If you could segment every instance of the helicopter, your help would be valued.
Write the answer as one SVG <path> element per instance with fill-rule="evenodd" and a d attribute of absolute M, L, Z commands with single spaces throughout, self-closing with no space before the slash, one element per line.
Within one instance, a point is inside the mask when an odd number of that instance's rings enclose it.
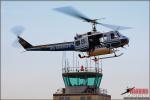
<path fill-rule="evenodd" d="M 126 91 L 120 95 L 123 95 L 127 93 L 129 93 L 136 87 L 129 88 L 127 87 Z"/>
<path fill-rule="evenodd" d="M 79 54 L 78 56 L 81 58 L 86 58 L 100 56 L 98 55 L 114 54 L 114 56 L 110 56 L 101 58 L 102 59 L 108 58 L 117 57 L 121 56 L 123 53 L 122 53 L 118 55 L 116 54 L 117 48 L 122 47 L 123 47 L 129 43 L 129 38 L 121 34 L 118 30 L 128 29 L 132 27 L 129 27 L 121 26 L 106 24 L 97 22 L 101 19 L 92 19 L 91 19 L 82 14 L 78 11 L 72 7 L 68 6 L 70 7 L 63 7 L 55 8 L 54 10 L 68 15 L 82 20 L 91 24 L 92 24 L 92 31 L 87 32 L 83 34 L 76 34 L 73 41 L 67 42 L 58 43 L 41 45 L 37 45 L 35 46 L 31 44 L 24 39 L 20 36 L 21 30 L 13 32 L 17 34 L 18 41 L 21 45 L 26 51 L 72 51 L 83 52 L 87 53 L 86 55 L 82 54 L 84 55 Z M 96 25 L 100 25 L 111 29 L 117 29 L 112 31 L 106 32 L 101 32 L 97 31 L 96 26 Z M 102 19 L 104 18 L 100 18 Z"/>

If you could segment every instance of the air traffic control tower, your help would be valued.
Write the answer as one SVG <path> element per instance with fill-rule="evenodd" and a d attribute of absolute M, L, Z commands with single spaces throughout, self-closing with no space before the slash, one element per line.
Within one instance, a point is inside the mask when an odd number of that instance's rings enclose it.
<path fill-rule="evenodd" d="M 95 63 L 95 65 L 94 67 L 90 67 L 82 66 L 82 65 L 79 67 L 68 67 L 66 66 L 62 68 L 62 76 L 64 81 L 65 87 L 66 88 L 58 89 L 56 93 L 53 94 L 53 100 L 111 100 L 111 96 L 107 94 L 107 90 L 105 89 L 101 89 L 100 86 L 103 74 L 102 75 L 102 70 L 98 65 L 97 67 Z"/>

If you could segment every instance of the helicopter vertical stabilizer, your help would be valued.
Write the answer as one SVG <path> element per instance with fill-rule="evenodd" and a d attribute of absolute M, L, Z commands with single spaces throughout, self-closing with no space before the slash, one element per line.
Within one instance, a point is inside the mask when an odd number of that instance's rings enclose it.
<path fill-rule="evenodd" d="M 22 38 L 23 37 L 18 36 L 19 41 L 18 39 L 18 41 L 22 46 L 25 50 L 26 49 L 33 47 L 32 45 Z"/>

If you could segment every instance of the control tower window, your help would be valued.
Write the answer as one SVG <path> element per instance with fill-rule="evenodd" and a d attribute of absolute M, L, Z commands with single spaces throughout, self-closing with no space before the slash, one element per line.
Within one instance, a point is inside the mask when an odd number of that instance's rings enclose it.
<path fill-rule="evenodd" d="M 99 87 L 101 80 L 102 77 L 100 76 L 84 77 L 79 76 L 81 77 L 79 77 L 73 76 L 67 76 L 63 77 L 66 87 L 67 86 L 94 86 Z"/>
<path fill-rule="evenodd" d="M 94 86 L 94 82 L 95 78 L 94 77 L 90 77 L 89 79 L 88 77 L 88 85 L 92 86 L 93 84 Z"/>

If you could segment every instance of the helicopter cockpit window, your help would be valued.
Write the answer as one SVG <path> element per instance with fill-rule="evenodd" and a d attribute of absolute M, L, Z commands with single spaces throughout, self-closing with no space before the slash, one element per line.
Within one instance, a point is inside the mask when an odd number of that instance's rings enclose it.
<path fill-rule="evenodd" d="M 116 33 L 119 38 L 120 36 L 120 34 L 117 30 Z"/>
<path fill-rule="evenodd" d="M 114 33 L 111 33 L 111 39 L 114 39 L 115 37 Z"/>
<path fill-rule="evenodd" d="M 115 33 L 111 33 L 110 35 L 112 40 L 113 39 L 120 37 L 119 36 L 119 34 Z"/>

